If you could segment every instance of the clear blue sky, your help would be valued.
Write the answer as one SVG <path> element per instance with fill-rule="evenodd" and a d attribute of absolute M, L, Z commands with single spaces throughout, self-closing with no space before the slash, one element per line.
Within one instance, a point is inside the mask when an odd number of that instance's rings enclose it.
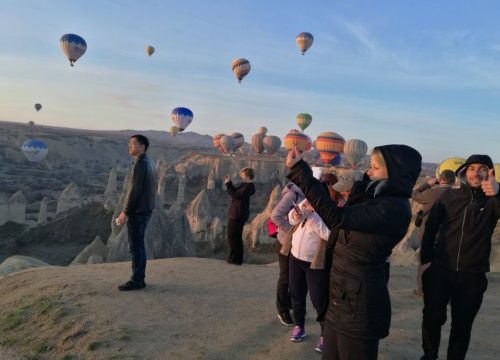
<path fill-rule="evenodd" d="M 321 131 L 335 131 L 347 138 L 363 138 L 370 147 L 387 143 L 406 143 L 418 149 L 426 161 L 438 161 L 451 156 L 467 156 L 472 153 L 487 153 L 500 163 L 500 1 L 430 1 L 367 1 L 217 1 L 103 1 L 35 1 L 1 0 L 0 8 L 0 120 L 25 122 L 31 120 L 41 124 L 93 129 L 146 129 L 167 130 L 171 126 L 170 113 L 175 106 L 187 106 L 194 112 L 195 118 L 188 130 L 211 135 L 221 132 L 241 131 L 248 140 L 258 126 L 268 126 L 269 133 L 283 137 L 295 124 L 296 113 L 307 112 L 313 116 L 313 124 L 305 131 L 314 139 Z M 87 52 L 72 69 L 59 47 L 59 38 L 66 33 L 76 33 L 87 40 Z M 237 57 L 248 58 L 253 66 L 250 74 L 238 85 L 229 65 Z M 305 56 L 300 56 L 294 38 L 301 31 L 312 32 L 316 40 Z M 149 59 L 143 48 L 150 43 L 157 52 Z M 32 105 L 41 102 L 44 108 L 37 114 Z"/>

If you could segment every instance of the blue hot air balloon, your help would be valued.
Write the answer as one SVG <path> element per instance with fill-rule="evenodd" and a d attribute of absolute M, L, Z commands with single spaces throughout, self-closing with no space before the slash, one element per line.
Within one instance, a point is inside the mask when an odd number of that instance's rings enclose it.
<path fill-rule="evenodd" d="M 178 107 L 172 110 L 171 117 L 172 120 L 179 130 L 179 132 L 183 132 L 192 121 L 194 116 L 192 111 L 190 109 L 182 107 Z"/>
<path fill-rule="evenodd" d="M 31 139 L 24 142 L 21 148 L 22 151 L 27 160 L 31 162 L 36 162 L 36 163 L 40 162 L 45 158 L 48 153 L 48 146 L 44 141 Z"/>
<path fill-rule="evenodd" d="M 85 40 L 81 37 L 77 35 L 73 34 L 66 34 L 61 37 L 60 41 L 60 45 L 64 53 L 68 57 L 71 66 L 74 66 L 74 62 L 75 62 L 86 52 L 87 46 Z"/>

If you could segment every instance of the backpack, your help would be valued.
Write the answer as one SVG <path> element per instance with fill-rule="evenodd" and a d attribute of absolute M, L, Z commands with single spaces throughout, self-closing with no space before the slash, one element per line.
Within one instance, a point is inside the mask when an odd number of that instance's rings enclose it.
<path fill-rule="evenodd" d="M 278 226 L 272 222 L 271 218 L 268 218 L 266 224 L 267 228 L 268 236 L 272 238 L 277 238 L 277 237 L 279 230 Z M 296 192 L 296 197 L 294 202 L 296 203 L 298 199 L 299 194 L 297 193 Z M 293 207 L 293 203 L 292 205 L 288 211 L 290 211 Z"/>

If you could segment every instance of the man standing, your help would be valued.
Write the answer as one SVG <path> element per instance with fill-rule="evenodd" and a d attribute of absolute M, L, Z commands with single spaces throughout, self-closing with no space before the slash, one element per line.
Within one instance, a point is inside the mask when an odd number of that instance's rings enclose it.
<path fill-rule="evenodd" d="M 119 286 L 119 290 L 126 291 L 142 289 L 146 286 L 145 282 L 146 254 L 144 239 L 145 231 L 155 205 L 155 192 L 156 184 L 155 167 L 152 161 L 147 157 L 146 152 L 149 146 L 149 141 L 144 135 L 132 135 L 129 141 L 129 153 L 134 159 L 134 163 L 128 176 L 127 193 L 125 200 L 124 210 L 116 220 L 117 226 L 127 222 L 129 247 L 132 258 L 132 278 L 127 282 Z"/>
<path fill-rule="evenodd" d="M 431 179 L 426 182 L 413 191 L 412 198 L 415 201 L 423 205 L 423 215 L 418 234 L 419 245 L 421 244 L 426 222 L 431 209 L 434 203 L 441 197 L 443 193 L 451 189 L 452 186 L 455 182 L 456 177 L 454 172 L 450 170 L 443 170 L 439 176 L 439 182 L 438 186 L 435 186 L 438 181 L 437 179 Z M 417 287 L 416 294 L 423 296 L 421 280 L 421 273 L 417 272 Z"/>
<path fill-rule="evenodd" d="M 456 172 L 462 181 L 461 188 L 445 192 L 432 208 L 425 226 L 420 255 L 424 298 L 422 332 L 423 360 L 437 359 L 441 334 L 441 327 L 446 321 L 447 303 L 451 302 L 451 313 L 452 321 L 447 356 L 448 360 L 465 359 L 469 344 L 473 321 L 479 310 L 488 283 L 485 273 L 489 271 L 489 260 L 491 249 L 491 238 L 500 214 L 500 205 L 499 184 L 495 181 L 492 159 L 486 155 L 472 155 Z"/>

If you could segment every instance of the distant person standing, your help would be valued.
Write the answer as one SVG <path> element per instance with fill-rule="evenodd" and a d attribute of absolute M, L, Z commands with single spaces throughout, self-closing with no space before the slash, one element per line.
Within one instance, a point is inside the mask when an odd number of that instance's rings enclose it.
<path fill-rule="evenodd" d="M 228 212 L 228 222 L 227 237 L 230 251 L 226 261 L 231 264 L 240 265 L 243 263 L 243 241 L 242 236 L 244 225 L 248 221 L 250 213 L 250 198 L 255 192 L 255 186 L 253 183 L 255 175 L 253 168 L 246 167 L 241 169 L 239 174 L 242 182 L 239 186 L 234 186 L 230 179 L 227 175 L 223 178 L 228 192 L 231 197 L 231 201 Z"/>
<path fill-rule="evenodd" d="M 441 336 L 441 327 L 446 322 L 448 302 L 451 304 L 451 328 L 446 359 L 453 360 L 465 359 L 469 344 L 473 322 L 481 306 L 488 283 L 485 273 L 490 271 L 489 261 L 492 235 L 500 215 L 500 200 L 499 185 L 495 180 L 492 159 L 486 155 L 472 155 L 456 172 L 462 183 L 460 189 L 453 189 L 446 192 L 436 201 L 431 210 L 425 226 L 420 255 L 424 300 L 422 331 L 423 360 L 433 360 L 437 359 Z"/>
<path fill-rule="evenodd" d="M 433 205 L 446 191 L 450 190 L 455 182 L 456 177 L 454 172 L 450 170 L 443 170 L 439 176 L 439 180 L 435 179 L 431 179 L 426 182 L 413 191 L 411 199 L 423 205 L 421 220 L 419 227 L 418 238 L 420 244 L 421 244 L 426 222 L 431 209 Z M 421 296 L 422 294 L 421 274 L 418 270 L 417 277 L 417 287 L 416 294 Z"/>
<path fill-rule="evenodd" d="M 116 220 L 116 225 L 127 224 L 129 247 L 132 258 L 132 278 L 127 282 L 119 286 L 119 290 L 124 291 L 136 290 L 145 288 L 146 251 L 144 241 L 145 231 L 155 205 L 155 193 L 156 185 L 155 164 L 147 157 L 146 152 L 149 146 L 149 141 L 145 136 L 137 134 L 130 137 L 129 144 L 129 153 L 134 159 L 134 163 L 128 177 L 127 192 L 123 211 Z"/>

